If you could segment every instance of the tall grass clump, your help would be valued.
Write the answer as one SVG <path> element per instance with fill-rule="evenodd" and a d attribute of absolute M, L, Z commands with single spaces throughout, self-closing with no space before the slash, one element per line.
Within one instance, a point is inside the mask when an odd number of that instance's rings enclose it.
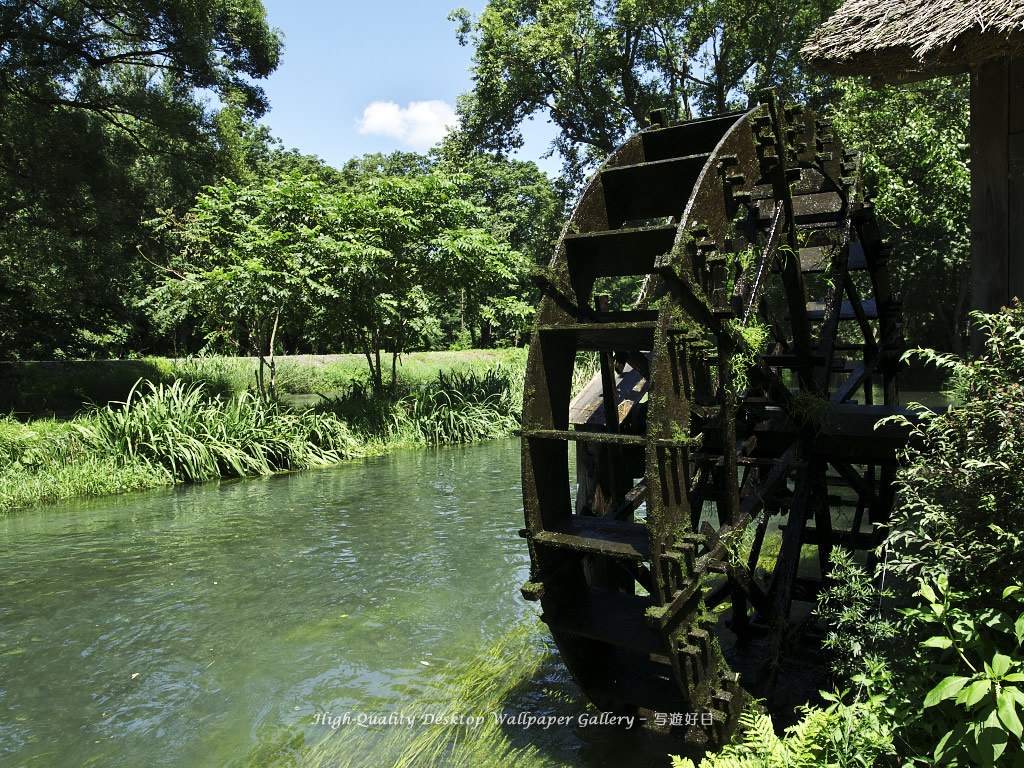
<path fill-rule="evenodd" d="M 88 435 L 98 446 L 129 461 L 137 460 L 168 470 L 175 480 L 196 481 L 235 476 L 240 477 L 333 464 L 356 452 L 357 444 L 347 426 L 332 415 L 312 412 L 291 413 L 276 402 L 266 402 L 248 391 L 231 397 L 210 396 L 203 384 L 187 385 L 180 380 L 168 385 L 140 381 L 120 406 L 96 409 Z"/>
<path fill-rule="evenodd" d="M 593 378 L 599 373 L 600 369 L 599 353 L 591 351 L 577 351 L 576 356 L 571 385 L 571 397 L 576 397 Z"/>
<path fill-rule="evenodd" d="M 230 395 L 245 392 L 255 387 L 255 364 L 251 359 L 208 355 L 197 356 L 166 361 L 166 368 L 160 378 L 151 381 L 169 385 L 179 381 L 186 385 L 203 385 L 208 395 Z"/>
<path fill-rule="evenodd" d="M 248 388 L 251 360 L 207 356 L 184 361 L 149 360 L 154 378 L 138 378 L 121 400 L 103 400 L 68 420 L 0 418 L 0 514 L 28 504 L 79 495 L 123 492 L 177 482 L 248 476 L 334 464 L 347 458 L 385 453 L 395 446 L 461 443 L 510 435 L 519 424 L 525 363 L 523 350 L 511 350 L 494 366 L 482 355 L 473 356 L 448 372 L 436 370 L 440 353 L 423 353 L 414 368 L 417 376 L 431 371 L 434 378 L 402 379 L 394 392 L 374 393 L 357 361 L 295 362 L 296 386 L 329 385 L 340 391 L 311 410 L 298 411 L 283 402 L 263 400 Z"/>
<path fill-rule="evenodd" d="M 522 364 L 506 366 L 500 364 L 482 371 L 468 370 L 442 371 L 429 383 L 399 389 L 397 393 L 376 393 L 362 382 L 354 382 L 348 390 L 335 397 L 325 399 L 316 409 L 320 412 L 333 414 L 345 421 L 366 441 L 379 440 L 386 443 L 431 445 L 471 442 L 511 435 L 520 423 L 524 369 Z"/>

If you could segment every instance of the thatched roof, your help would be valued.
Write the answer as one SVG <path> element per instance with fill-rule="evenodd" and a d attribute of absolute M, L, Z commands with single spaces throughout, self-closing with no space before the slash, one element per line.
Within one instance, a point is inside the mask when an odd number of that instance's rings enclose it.
<path fill-rule="evenodd" d="M 816 30 L 802 51 L 807 61 L 820 68 L 841 75 L 871 75 L 893 82 L 962 71 L 995 57 L 1024 53 L 1024 0 L 847 0 L 832 17 Z"/>

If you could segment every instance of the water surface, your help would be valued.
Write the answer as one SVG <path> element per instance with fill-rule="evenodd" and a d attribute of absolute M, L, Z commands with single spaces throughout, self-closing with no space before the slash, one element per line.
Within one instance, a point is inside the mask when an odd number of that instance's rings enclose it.
<path fill-rule="evenodd" d="M 444 663 L 470 657 L 529 611 L 516 593 L 528 574 L 528 554 L 515 532 L 522 525 L 518 441 L 501 441 L 473 447 L 409 452 L 330 469 L 244 481 L 214 483 L 52 505 L 0 520 L 0 591 L 0 764 L 26 766 L 215 765 L 247 753 L 265 728 L 306 727 L 317 712 L 351 710 L 409 699 Z"/>

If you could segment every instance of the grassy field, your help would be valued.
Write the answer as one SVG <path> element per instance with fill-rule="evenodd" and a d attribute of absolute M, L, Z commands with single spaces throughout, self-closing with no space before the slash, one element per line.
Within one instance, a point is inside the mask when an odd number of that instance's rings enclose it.
<path fill-rule="evenodd" d="M 292 394 L 325 393 L 309 407 L 292 406 L 285 400 L 267 403 L 253 393 L 255 379 L 248 359 L 204 358 L 183 361 L 153 360 L 145 362 L 157 377 L 127 380 L 123 366 L 82 363 L 84 375 L 62 374 L 65 379 L 36 379 L 37 389 L 20 393 L 29 413 L 46 413 L 46 405 L 63 398 L 63 416 L 34 417 L 22 412 L 0 417 L 0 515 L 33 503 L 83 495 L 109 494 L 173 483 L 304 469 L 386 452 L 398 446 L 461 443 L 510 435 L 518 425 L 526 350 L 464 351 L 405 355 L 395 389 L 376 394 L 368 388 L 365 363 L 356 356 L 282 359 L 279 390 Z M 90 406 L 84 392 L 103 393 Z M 41 369 L 28 367 L 36 377 Z"/>
<path fill-rule="evenodd" d="M 123 401 L 137 380 L 142 379 L 158 384 L 170 384 L 176 381 L 204 384 L 212 394 L 239 393 L 256 389 L 256 358 L 210 357 L 172 359 L 148 357 L 135 360 L 40 361 L 0 363 L 0 412 L 36 416 L 55 415 L 67 418 L 87 405 Z M 310 355 L 277 357 L 277 387 L 281 394 L 310 394 L 335 392 L 368 383 L 367 363 L 363 355 Z M 421 352 L 403 354 L 398 371 L 399 385 L 407 387 L 432 381 L 441 371 L 479 372 L 498 365 L 520 367 L 525 363 L 526 349 L 509 349 Z"/>

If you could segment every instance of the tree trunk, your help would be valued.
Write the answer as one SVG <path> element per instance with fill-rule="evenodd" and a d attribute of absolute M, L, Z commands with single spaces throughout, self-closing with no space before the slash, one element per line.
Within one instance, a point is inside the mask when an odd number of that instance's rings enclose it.
<path fill-rule="evenodd" d="M 379 329 L 374 328 L 372 336 L 375 361 L 375 366 L 373 366 L 373 382 L 375 392 L 379 394 L 383 392 L 382 369 L 380 350 L 380 336 Z"/>
<path fill-rule="evenodd" d="M 276 399 L 276 365 L 274 355 L 274 349 L 280 316 L 280 310 L 278 310 L 275 316 L 269 342 L 269 364 L 270 376 L 268 390 L 265 400 Z"/>

